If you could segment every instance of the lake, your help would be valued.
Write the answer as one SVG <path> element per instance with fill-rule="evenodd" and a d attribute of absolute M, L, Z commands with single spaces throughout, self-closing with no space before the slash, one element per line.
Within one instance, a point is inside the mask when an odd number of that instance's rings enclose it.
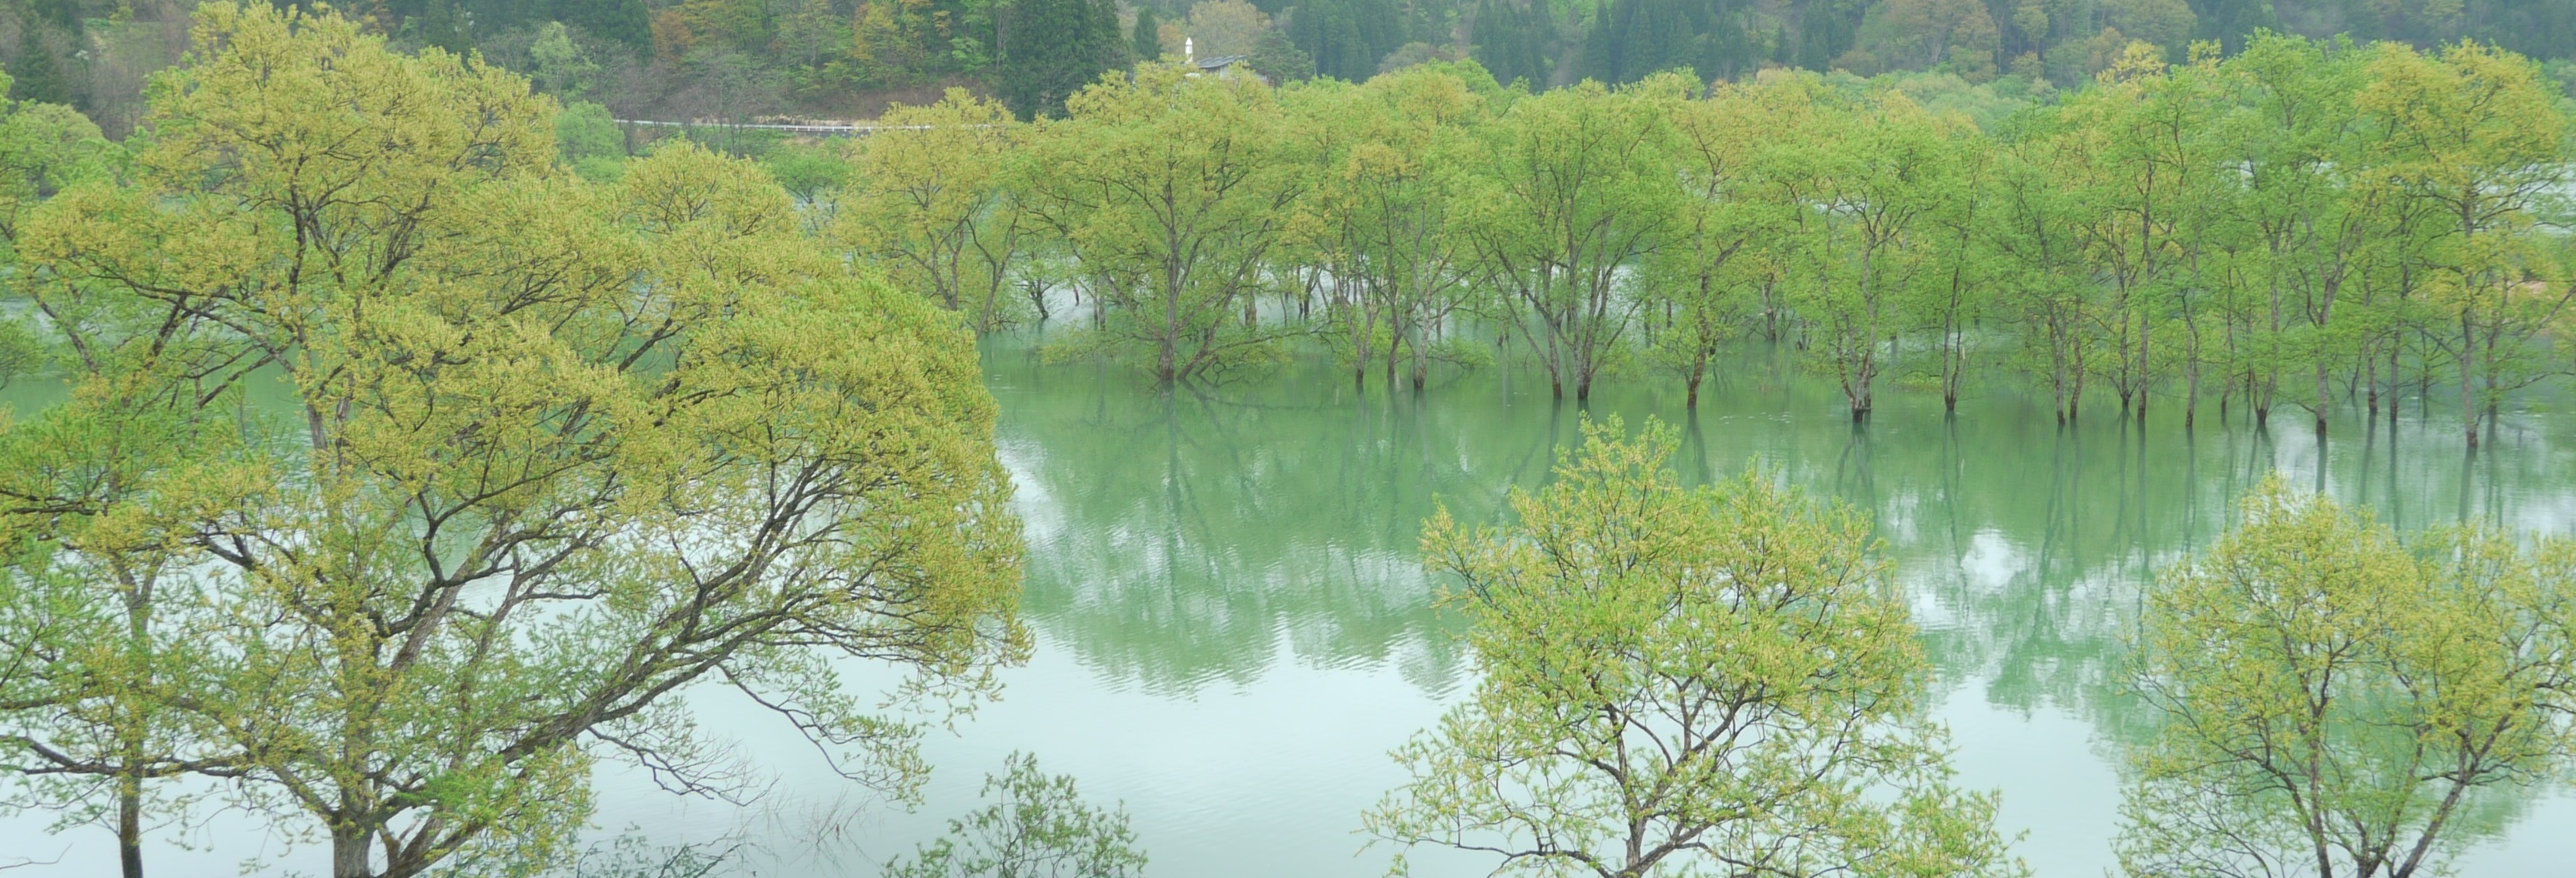
<path fill-rule="evenodd" d="M 907 814 L 838 779 L 780 723 L 716 692 L 693 694 L 703 724 L 731 740 L 767 792 L 748 807 L 663 795 L 632 770 L 604 769 L 599 820 L 605 834 L 631 825 L 659 843 L 732 836 L 750 839 L 749 870 L 768 876 L 867 875 L 973 805 L 980 775 L 1027 750 L 1050 772 L 1075 774 L 1088 797 L 1123 801 L 1152 860 L 1148 875 L 1326 878 L 1383 874 L 1390 851 L 1355 834 L 1359 812 L 1403 779 L 1385 752 L 1434 719 L 1473 682 L 1416 556 L 1420 521 L 1440 503 L 1465 520 L 1493 520 L 1509 487 L 1541 484 L 1556 451 L 1576 440 L 1578 413 L 1669 421 L 1682 431 L 1681 477 L 1700 482 L 1759 466 L 1872 513 L 1939 672 L 1933 702 L 1952 730 L 1962 782 L 2003 791 L 2002 819 L 2037 876 L 2103 874 L 2119 798 L 2111 747 L 2137 717 L 2113 687 L 2121 633 L 2134 622 L 2142 580 L 2221 534 L 2235 496 L 2270 473 L 2372 508 L 2401 528 L 2487 515 L 2532 532 L 2576 528 L 2576 404 L 2554 390 L 2519 399 L 2488 446 L 2472 459 L 2440 399 L 2427 422 L 2408 398 L 2394 426 L 2341 411 L 2321 442 L 2302 408 L 2280 408 L 2268 433 L 2206 401 L 2196 429 L 2183 429 L 2180 404 L 2161 397 L 2144 428 L 2118 419 L 2114 400 L 2090 398 L 2083 421 L 2064 430 L 2016 378 L 1994 372 L 1947 418 L 1935 394 L 1887 387 L 1869 424 L 1855 429 L 1833 387 L 1768 356 L 1729 363 L 1688 413 L 1679 382 L 1640 372 L 1603 379 L 1588 407 L 1553 401 L 1539 376 L 1488 371 L 1438 376 L 1422 394 L 1352 389 L 1348 371 L 1317 360 L 1209 386 L 1166 391 L 1116 365 L 1043 363 L 1022 339 L 994 338 L 983 352 L 1029 546 L 1024 614 L 1038 641 L 1032 662 L 1004 672 L 1005 694 L 926 747 L 936 772 L 923 807 Z M 2562 876 L 2576 850 L 2576 798 L 2548 793 L 2497 802 L 2501 830 L 2454 860 L 2459 875 Z M 158 874 L 228 874 L 243 857 L 268 852 L 268 868 L 320 871 L 319 847 L 285 849 L 236 815 L 180 835 L 206 847 L 152 853 Z M 0 822 L 0 847 L 62 862 L 15 874 L 102 874 L 113 867 L 103 831 L 44 838 L 39 817 Z M 1415 853 L 1420 876 L 1484 875 L 1490 858 Z"/>

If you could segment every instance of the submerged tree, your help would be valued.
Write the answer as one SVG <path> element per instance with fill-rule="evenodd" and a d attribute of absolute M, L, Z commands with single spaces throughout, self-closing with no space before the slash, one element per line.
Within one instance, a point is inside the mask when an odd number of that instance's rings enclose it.
<path fill-rule="evenodd" d="M 1183 381 L 1269 354 L 1278 334 L 1261 327 L 1255 299 L 1266 283 L 1266 259 L 1290 219 L 1289 209 L 1308 184 L 1280 131 L 1282 120 L 1274 91 L 1255 80 L 1194 76 L 1195 68 L 1160 64 L 1142 66 L 1133 81 L 1105 82 L 1084 90 L 1071 103 L 1072 119 L 1041 126 L 1027 184 L 1031 217 L 1063 241 L 1079 262 L 1087 291 L 1101 308 L 1092 339 L 1103 353 L 1147 357 L 1152 374 L 1163 383 Z"/>
<path fill-rule="evenodd" d="M 991 804 L 949 822 L 948 834 L 927 845 L 920 846 L 912 857 L 895 859 L 884 871 L 892 878 L 1135 878 L 1148 861 L 1139 848 L 1123 807 L 1104 809 L 1092 805 L 1079 796 L 1073 776 L 1044 774 L 1030 754 L 1014 753 L 1007 758 L 1004 774 L 986 776 L 981 793 Z"/>
<path fill-rule="evenodd" d="M 993 332 L 1008 323 L 1007 296 L 1014 269 L 1024 258 L 1023 219 L 1013 200 L 1011 158 L 1021 129 L 1002 105 L 952 88 L 939 102 L 925 107 L 896 106 L 879 121 L 890 128 L 851 144 L 853 185 L 844 190 L 832 235 L 862 257 L 884 266 L 891 280 L 936 299 L 949 310 L 961 312 L 978 332 Z"/>
<path fill-rule="evenodd" d="M 1642 267 L 1663 311 L 1660 331 L 1654 334 L 1653 349 L 1665 365 L 1683 376 L 1687 407 L 1696 408 L 1702 383 L 1723 343 L 1752 318 L 1772 327 L 1782 259 L 1775 246 L 1795 224 L 1796 208 L 1778 190 L 1781 152 L 1798 148 L 1780 143 L 1782 132 L 1800 127 L 1813 107 L 1817 79 L 1783 76 L 1768 82 L 1719 86 L 1705 99 L 1681 102 L 1673 114 L 1675 168 L 1685 194 L 1666 242 Z"/>
<path fill-rule="evenodd" d="M 1300 236 L 1315 257 L 1318 285 L 1328 284 L 1337 337 L 1350 339 L 1354 382 L 1363 386 L 1373 353 L 1382 354 L 1386 386 L 1394 387 L 1400 359 L 1409 361 L 1411 386 L 1421 389 L 1444 323 L 1468 300 L 1467 243 L 1450 225 L 1456 210 L 1456 167 L 1469 161 L 1467 133 L 1486 107 L 1462 75 L 1481 76 L 1481 70 L 1426 64 L 1374 78 L 1356 87 L 1312 86 L 1299 90 L 1299 130 L 1315 144 L 1306 154 L 1317 161 L 1315 185 L 1305 194 Z"/>
<path fill-rule="evenodd" d="M 2454 365 L 2465 438 L 2475 448 L 2481 423 L 2492 424 L 2502 393 L 2535 381 L 2543 367 L 2537 355 L 2576 292 L 2534 231 L 2542 207 L 2568 180 L 2569 121 L 2538 69 L 2527 59 L 2471 42 L 2430 57 L 2394 43 L 2380 46 L 2367 68 L 2371 79 L 2354 101 L 2380 135 L 2373 149 L 2381 182 L 2442 219 L 2424 253 L 2434 279 L 2425 303 L 2438 317 L 2425 334 Z"/>
<path fill-rule="evenodd" d="M 2275 477 L 2243 500 L 2241 524 L 2203 556 L 2168 572 L 2148 595 L 2133 686 L 2163 716 L 2150 741 L 2134 751 L 2119 854 L 2129 875 L 2397 878 L 2438 873 L 2443 855 L 2496 826 L 2491 799 L 2561 778 L 2576 751 L 2576 544 L 2553 538 L 2525 551 L 2513 536 L 2482 526 L 2443 527 L 2404 542 L 2386 526 L 2321 496 L 2297 496 Z"/>
<path fill-rule="evenodd" d="M 1515 101 L 1485 132 L 1483 150 L 1460 195 L 1462 232 L 1472 244 L 1483 280 L 1510 300 L 1512 322 L 1535 349 L 1555 395 L 1561 399 L 1570 383 L 1577 400 L 1588 399 L 1593 381 L 1618 353 L 1632 315 L 1644 300 L 1622 284 L 1632 264 L 1661 246 L 1683 198 L 1671 162 L 1671 114 L 1692 84 L 1675 73 L 1613 90 L 1592 82 Z"/>
<path fill-rule="evenodd" d="M 1927 663 L 1858 513 L 1781 488 L 1757 472 L 1719 486 L 1684 489 L 1666 467 L 1676 437 L 1659 424 L 1630 440 L 1613 424 L 1586 423 L 1582 448 L 1561 458 L 1553 483 L 1536 493 L 1512 493 L 1513 524 L 1469 530 L 1439 512 L 1422 538 L 1429 568 L 1458 578 L 1442 600 L 1470 620 L 1467 638 L 1481 677 L 1471 697 L 1395 753 L 1413 778 L 1364 816 L 1368 832 L 1401 845 L 1432 844 L 1501 855 L 1500 873 L 1601 878 L 1698 874 L 1917 876 L 2018 874 L 1991 825 L 1995 798 L 1952 789 L 1940 732 L 1918 716 Z"/>
<path fill-rule="evenodd" d="M 1797 211 L 1790 276 L 1791 299 L 1809 323 L 1810 357 L 1839 384 L 1854 422 L 1864 420 L 1874 407 L 1876 382 L 1894 359 L 1896 341 L 1906 325 L 1907 292 L 1932 263 L 1931 252 L 1942 236 L 1924 234 L 1931 214 L 1958 185 L 1954 166 L 1967 151 L 1965 120 L 1933 116 L 1898 94 L 1806 115 L 1811 122 L 1793 135 L 1810 152 L 1783 188 L 1787 203 L 1813 206 Z"/>

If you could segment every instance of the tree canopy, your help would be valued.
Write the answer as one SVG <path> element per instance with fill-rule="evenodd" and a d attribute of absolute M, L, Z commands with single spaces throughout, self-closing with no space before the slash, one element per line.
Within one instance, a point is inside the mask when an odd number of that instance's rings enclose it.
<path fill-rule="evenodd" d="M 925 770 L 911 748 L 925 717 L 989 690 L 988 669 L 1025 651 L 1015 616 L 1019 543 L 968 332 L 930 302 L 804 244 L 786 194 L 757 167 L 682 143 L 630 163 L 616 184 L 589 183 L 556 165 L 554 107 L 512 73 L 436 51 L 402 56 L 346 19 L 248 5 L 200 9 L 197 56 L 160 90 L 129 172 L 82 179 L 22 215 L 14 296 L 41 315 L 72 397 L 0 431 L 0 533 L 12 550 L 1 697 L 10 758 L 62 796 L 104 795 L 129 853 L 150 785 L 175 774 L 220 777 L 228 803 L 310 826 L 329 841 L 335 878 L 412 875 L 451 863 L 545 863 L 586 817 L 592 763 L 631 760 L 680 788 L 726 793 L 726 779 L 673 701 L 684 688 L 723 686 L 777 712 L 854 777 L 906 797 Z M 913 679 L 890 711 L 840 683 L 836 660 L 899 665 Z"/>
<path fill-rule="evenodd" d="M 1927 665 L 1859 515 L 1780 486 L 1757 470 L 1721 485 L 1684 489 L 1668 468 L 1675 432 L 1654 422 L 1632 439 L 1615 423 L 1586 422 L 1581 447 L 1561 455 L 1552 482 L 1537 492 L 1512 491 L 1512 522 L 1491 528 L 1462 528 L 1443 510 L 1425 524 L 1425 566 L 1450 578 L 1441 602 L 1464 615 L 1478 678 L 1471 696 L 1395 754 L 1413 777 L 1365 817 L 1370 833 L 1400 845 L 1435 844 L 1501 856 L 1497 872 L 1538 876 L 1631 876 L 1724 873 L 1783 875 L 2006 875 L 2019 873 L 1991 824 L 1995 799 L 1951 788 L 1939 732 L 1917 714 Z"/>

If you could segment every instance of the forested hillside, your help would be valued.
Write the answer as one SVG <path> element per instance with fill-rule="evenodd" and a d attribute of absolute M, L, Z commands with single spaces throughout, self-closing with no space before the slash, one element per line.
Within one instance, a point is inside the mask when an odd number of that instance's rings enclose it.
<path fill-rule="evenodd" d="M 2232 53 L 2257 31 L 2407 42 L 2421 49 L 2465 39 L 2492 43 L 2557 67 L 2576 54 L 2576 0 L 1487 0 L 353 0 L 331 6 L 391 37 L 396 46 L 477 50 L 565 100 L 598 102 L 620 116 L 737 121 L 764 115 L 872 117 L 892 101 L 923 103 L 955 84 L 1001 96 L 1023 113 L 1060 110 L 1064 97 L 1102 72 L 1158 57 L 1236 57 L 1275 81 L 1325 76 L 1355 81 L 1414 62 L 1473 57 L 1505 83 L 1524 79 L 1537 90 L 1587 79 L 1631 83 L 1659 70 L 1688 66 L 1706 78 L 1740 79 L 1767 66 L 1854 72 L 1940 71 L 1976 84 L 2002 79 L 2070 88 L 2113 64 L 2127 43 L 2144 40 L 2181 62 L 2194 41 L 2213 40 Z M 117 136 L 133 124 L 147 74 L 175 62 L 185 43 L 189 0 L 6 0 L 0 3 L 0 57 L 15 82 L 12 97 L 72 104 Z"/>

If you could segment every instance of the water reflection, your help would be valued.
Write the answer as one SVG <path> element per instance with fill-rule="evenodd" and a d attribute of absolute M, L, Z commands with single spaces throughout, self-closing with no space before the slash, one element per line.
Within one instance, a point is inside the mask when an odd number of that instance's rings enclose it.
<path fill-rule="evenodd" d="M 1230 385 L 1162 391 L 1111 367 L 1043 364 L 1024 345 L 996 342 L 986 364 L 1003 409 L 1003 447 L 1020 484 L 1033 547 L 1027 611 L 1107 676 L 1160 691 L 1258 679 L 1275 631 L 1286 630 L 1297 660 L 1322 664 L 1384 661 L 1440 631 L 1414 558 L 1419 525 L 1437 501 L 1469 521 L 1493 517 L 1507 488 L 1543 481 L 1555 447 L 1575 440 L 1574 409 L 1484 375 L 1455 379 L 1420 396 L 1354 391 L 1334 369 L 1316 366 Z M 1684 479 L 1705 482 L 1756 462 L 1871 511 L 1952 677 L 1997 682 L 1997 698 L 2014 705 L 2080 704 L 2105 641 L 2134 603 L 2137 582 L 2223 531 L 2232 497 L 2271 472 L 2377 510 L 2399 528 L 2481 514 L 2529 529 L 2559 530 L 2576 500 L 2568 452 L 2543 437 L 2559 416 L 2526 411 L 2488 452 L 2471 459 L 2461 439 L 2440 425 L 2337 422 L 2338 435 L 2259 430 L 2205 416 L 2198 428 L 2098 417 L 2068 429 L 2010 396 L 1966 403 L 1958 418 L 1943 417 L 1932 400 L 1902 401 L 1859 430 L 1835 414 L 1827 388 L 1801 386 L 1780 363 L 1751 359 L 1710 390 L 1699 413 L 1681 411 L 1677 395 L 1623 381 L 1588 407 L 1596 414 L 1666 418 L 1682 426 Z"/>
<path fill-rule="evenodd" d="M 1346 371 L 1318 362 L 1230 384 L 1166 393 L 1116 367 L 1041 362 L 1020 339 L 993 339 L 984 353 L 989 383 L 1001 404 L 1001 450 L 1018 483 L 1030 548 L 1025 612 L 1040 636 L 1033 664 L 1005 673 L 1005 698 L 928 745 L 936 774 L 925 809 L 909 816 L 872 803 L 838 860 L 790 854 L 820 844 L 809 825 L 857 804 L 790 734 L 717 697 L 698 704 L 710 731 L 734 739 L 780 781 L 766 811 L 787 815 L 760 875 L 855 875 L 939 831 L 941 819 L 973 806 L 976 778 L 1026 750 L 1103 799 L 1128 802 L 1157 876 L 1358 876 L 1384 873 L 1384 850 L 1354 860 L 1358 811 L 1401 778 L 1383 755 L 1460 692 L 1464 669 L 1416 562 L 1420 521 L 1438 501 L 1466 520 L 1492 520 L 1508 487 L 1540 484 L 1558 446 L 1575 441 L 1577 408 L 1551 402 L 1543 385 L 1489 372 L 1439 380 L 1423 395 L 1352 390 Z M 1865 430 L 1853 430 L 1837 392 L 1774 358 L 1732 362 L 1688 414 L 1678 387 L 1644 375 L 1613 376 L 1596 389 L 1592 413 L 1669 420 L 1682 429 L 1681 476 L 1694 482 L 1729 477 L 1755 461 L 1872 512 L 1942 673 L 1941 715 L 1956 732 L 1963 783 L 2003 789 L 2006 828 L 2032 830 L 2020 847 L 2040 875 L 2103 874 L 2118 788 L 2101 742 L 2132 724 L 2110 687 L 2120 634 L 2137 618 L 2138 582 L 2223 531 L 2235 495 L 2273 471 L 2364 505 L 2402 528 L 2484 514 L 2526 530 L 2566 531 L 2576 515 L 2576 407 L 2558 395 L 2530 398 L 2474 459 L 2447 422 L 2424 423 L 2411 399 L 2396 423 L 2337 420 L 2323 442 L 2303 427 L 2262 433 L 2207 406 L 2188 432 L 2167 404 L 2143 428 L 2097 408 L 2070 430 L 1999 382 L 1947 419 L 1934 397 L 1890 392 Z M 761 821 L 653 792 L 641 774 L 606 770 L 598 822 L 610 831 L 634 823 L 659 840 L 702 839 Z M 2458 871 L 2481 876 L 2562 875 L 2576 799 L 2549 798 Z M 172 872 L 212 874 L 274 842 L 245 819 L 202 852 L 155 851 Z M 77 846 L 58 875 L 107 869 L 114 852 L 93 832 L 54 839 Z M 0 846 L 43 838 L 41 814 L 0 822 Z M 1416 862 L 1420 876 L 1484 875 L 1490 861 Z M 24 411 L 46 404 L 46 387 L 21 383 L 0 395 Z M 2499 821 L 2524 803 L 2488 803 Z"/>
<path fill-rule="evenodd" d="M 2256 430 L 2239 410 L 2224 419 L 2209 405 L 2189 430 L 2169 405 L 2143 425 L 2100 410 L 2063 429 L 2046 408 L 1997 388 L 1946 417 L 1935 399 L 1897 395 L 1856 430 L 1832 389 L 1772 357 L 1735 362 L 1688 413 L 1678 389 L 1641 375 L 1605 382 L 1587 410 L 1636 422 L 1655 415 L 1682 427 L 1681 475 L 1692 482 L 1726 477 L 1755 462 L 1872 512 L 1940 669 L 1945 696 L 1985 706 L 1952 711 L 1960 735 L 2026 736 L 2044 727 L 2055 770 L 1969 782 L 2007 785 L 2084 775 L 2105 819 L 2115 792 L 2097 744 L 2138 720 L 2113 690 L 2120 636 L 2137 618 L 2140 582 L 2223 532 L 2235 496 L 2272 472 L 2362 505 L 2402 528 L 2478 515 L 2530 530 L 2564 530 L 2576 505 L 2576 474 L 2561 397 L 2534 397 L 2475 458 L 2445 422 L 2423 423 L 2412 404 L 2395 420 L 2337 419 L 2323 438 L 2305 427 Z M 1492 372 L 1437 381 L 1425 394 L 1351 388 L 1345 371 L 1317 362 L 1236 383 L 1165 391 L 1112 366 L 1045 364 L 1020 340 L 994 340 L 986 352 L 987 378 L 1002 406 L 1002 436 L 1032 538 L 1026 611 L 1033 624 L 1107 688 L 1187 698 L 1214 686 L 1257 691 L 1278 661 L 1316 668 L 1390 668 L 1434 699 L 1455 691 L 1462 667 L 1415 559 L 1420 522 L 1440 502 L 1464 520 L 1491 520 L 1509 487 L 1539 484 L 1558 446 L 1575 441 L 1578 409 Z M 2107 847 L 2085 840 L 2053 859 L 2094 872 L 2109 864 Z"/>

